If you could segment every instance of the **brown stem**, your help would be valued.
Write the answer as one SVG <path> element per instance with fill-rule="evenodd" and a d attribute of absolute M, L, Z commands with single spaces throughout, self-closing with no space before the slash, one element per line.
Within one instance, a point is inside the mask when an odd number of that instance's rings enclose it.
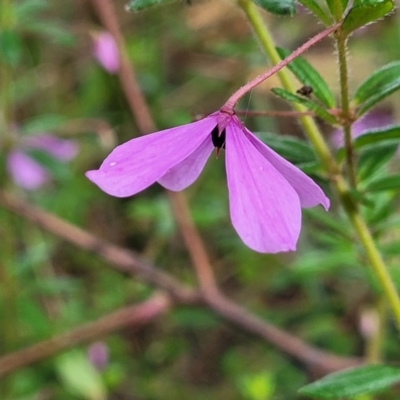
<path fill-rule="evenodd" d="M 235 110 L 235 113 L 238 115 L 252 116 L 273 117 L 290 117 L 297 118 L 303 116 L 315 116 L 315 113 L 311 111 L 300 112 L 294 111 L 259 111 L 239 110 Z"/>
<path fill-rule="evenodd" d="M 124 39 L 120 30 L 114 8 L 109 0 L 92 0 L 93 3 L 106 29 L 112 33 L 116 40 L 119 48 L 123 57 L 120 76 L 121 80 L 121 86 L 129 102 L 131 108 L 142 134 L 156 129 L 145 99 L 139 87 L 133 67 L 126 56 Z M 191 219 L 189 207 L 185 195 L 181 193 L 169 192 L 168 195 L 183 237 L 187 248 L 195 268 L 198 280 L 202 291 L 216 291 L 216 286 L 213 271 L 206 252 L 205 247 Z"/>
<path fill-rule="evenodd" d="M 0 358 L 0 378 L 16 370 L 42 360 L 55 354 L 61 351 L 86 341 L 90 341 L 125 327 L 140 326 L 150 322 L 166 310 L 170 305 L 170 299 L 165 295 L 161 294 L 157 294 L 152 297 L 141 304 L 133 305 L 119 309 L 92 322 L 81 325 L 77 328 L 53 338 L 37 343 L 31 346 L 9 354 Z"/>
<path fill-rule="evenodd" d="M 155 131 L 155 125 L 151 116 L 145 99 L 138 83 L 136 79 L 133 67 L 128 57 L 124 41 L 115 12 L 113 5 L 109 0 L 92 0 L 92 3 L 101 21 L 106 29 L 111 33 L 115 40 L 119 49 L 120 55 L 120 61 L 119 78 L 126 97 L 141 134 L 143 134 Z"/>
<path fill-rule="evenodd" d="M 175 218 L 178 224 L 184 241 L 188 250 L 196 271 L 197 278 L 201 289 L 204 295 L 216 293 L 218 291 L 214 275 L 209 258 L 199 234 L 196 229 L 191 218 L 189 208 L 186 199 L 182 193 L 178 192 L 169 192 L 171 203 L 174 213 Z"/>
<path fill-rule="evenodd" d="M 50 214 L 33 206 L 27 202 L 0 191 L 0 204 L 7 209 L 21 216 L 70 243 L 86 250 L 90 251 L 112 263 L 114 268 L 125 273 L 138 274 L 143 280 L 167 291 L 171 297 L 184 304 L 208 304 L 209 308 L 225 319 L 243 330 L 253 334 L 271 343 L 283 352 L 306 365 L 317 367 L 321 375 L 348 367 L 357 364 L 358 360 L 351 358 L 344 358 L 317 349 L 291 334 L 275 326 L 244 309 L 217 293 L 210 291 L 199 294 L 193 292 L 168 275 L 159 271 L 147 261 L 142 259 L 133 252 L 123 249 L 78 228 L 56 216 Z"/>
<path fill-rule="evenodd" d="M 166 291 L 179 302 L 189 303 L 198 302 L 199 298 L 194 291 L 181 284 L 171 276 L 159 270 L 149 262 L 134 252 L 121 248 L 84 230 L 71 224 L 56 216 L 46 212 L 26 202 L 0 190 L 0 204 L 4 207 L 25 218 L 46 230 L 83 249 L 93 252 L 102 258 L 110 262 L 112 267 L 122 272 L 141 276 L 144 281 Z"/>

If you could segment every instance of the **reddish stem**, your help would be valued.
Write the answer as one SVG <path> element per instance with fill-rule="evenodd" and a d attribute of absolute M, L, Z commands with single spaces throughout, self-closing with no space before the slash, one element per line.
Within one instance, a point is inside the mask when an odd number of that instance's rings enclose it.
<path fill-rule="evenodd" d="M 341 24 L 341 21 L 316 35 L 290 54 L 290 55 L 280 62 L 264 73 L 258 76 L 243 86 L 232 95 L 223 106 L 220 111 L 232 115 L 234 114 L 234 108 L 240 98 L 244 96 L 248 92 L 271 76 L 273 75 L 311 47 L 330 34 L 336 30 Z"/>

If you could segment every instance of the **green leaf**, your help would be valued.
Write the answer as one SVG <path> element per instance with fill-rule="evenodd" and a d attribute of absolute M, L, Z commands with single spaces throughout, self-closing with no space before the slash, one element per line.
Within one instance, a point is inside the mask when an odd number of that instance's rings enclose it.
<path fill-rule="evenodd" d="M 320 20 L 327 26 L 331 25 L 332 22 L 330 18 L 323 10 L 315 0 L 298 0 L 299 3 L 309 10 Z"/>
<path fill-rule="evenodd" d="M 383 17 L 392 11 L 394 7 L 394 4 L 392 0 L 371 1 L 365 0 L 359 5 L 352 8 L 348 13 L 345 18 L 341 27 L 342 32 L 346 35 L 349 35 L 350 33 L 363 26 L 379 19 Z"/>
<path fill-rule="evenodd" d="M 326 121 L 331 124 L 335 124 L 337 122 L 335 117 L 328 112 L 328 111 L 312 101 L 299 96 L 293 94 L 283 89 L 279 88 L 272 88 L 272 92 L 278 96 L 290 102 L 302 104 L 304 106 L 308 109 L 312 111 L 318 116 Z"/>
<path fill-rule="evenodd" d="M 270 13 L 275 14 L 281 16 L 291 16 L 296 13 L 295 0 L 251 0 L 256 4 Z"/>
<path fill-rule="evenodd" d="M 130 12 L 139 11 L 143 10 L 150 7 L 158 5 L 170 3 L 177 0 L 131 0 L 127 5 L 126 3 L 125 9 Z"/>
<path fill-rule="evenodd" d="M 397 144 L 385 143 L 379 143 L 372 147 L 364 148 L 362 152 L 358 161 L 358 170 L 360 181 L 371 179 L 377 172 L 390 161 L 395 154 L 398 148 Z"/>
<path fill-rule="evenodd" d="M 372 150 L 372 151 L 380 146 L 400 145 L 400 125 L 391 125 L 383 128 L 367 130 L 353 141 L 353 148 L 356 149 L 368 150 Z M 342 161 L 345 156 L 345 150 L 342 146 L 337 152 L 336 157 L 338 161 Z"/>
<path fill-rule="evenodd" d="M 0 62 L 2 62 L 9 65 L 14 66 L 20 61 L 22 54 L 22 42 L 18 33 L 12 30 L 5 30 L 0 31 Z"/>
<path fill-rule="evenodd" d="M 344 12 L 346 8 L 348 1 L 349 0 L 326 0 L 328 6 L 331 13 L 335 20 L 335 21 L 339 21 L 341 19 Z"/>
<path fill-rule="evenodd" d="M 307 141 L 292 136 L 286 135 L 279 135 L 272 133 L 263 132 L 261 133 L 257 133 L 257 136 L 270 147 L 283 157 L 289 160 L 294 164 L 314 162 L 318 162 L 314 152 L 310 146 Z"/>
<path fill-rule="evenodd" d="M 58 357 L 56 363 L 58 373 L 65 387 L 73 394 L 85 399 L 94 400 L 104 400 L 107 398 L 106 393 L 106 389 L 98 373 L 81 351 L 72 351 Z"/>
<path fill-rule="evenodd" d="M 391 125 L 384 128 L 367 130 L 365 133 L 356 138 L 353 143 L 354 148 L 357 149 L 369 148 L 372 149 L 379 145 L 391 145 L 400 144 L 400 125 Z"/>
<path fill-rule="evenodd" d="M 399 191 L 400 189 L 400 175 L 390 175 L 392 176 L 387 176 L 376 179 L 372 181 L 366 186 L 365 190 L 371 192 L 394 190 Z"/>
<path fill-rule="evenodd" d="M 356 91 L 353 98 L 354 105 L 360 107 L 357 113 L 359 116 L 363 114 L 373 106 L 384 98 L 400 88 L 400 61 L 394 61 L 377 70 L 360 85 Z"/>
<path fill-rule="evenodd" d="M 362 394 L 373 393 L 380 391 L 389 387 L 395 383 L 400 382 L 400 368 L 384 365 L 369 365 L 345 370 L 331 374 L 317 381 L 303 387 L 299 391 L 300 394 L 323 399 L 339 399 L 351 397 Z"/>
<path fill-rule="evenodd" d="M 335 108 L 335 102 L 334 97 L 325 81 L 317 71 L 310 65 L 308 61 L 301 57 L 298 57 L 288 64 L 288 67 L 291 71 L 298 79 L 303 85 L 312 87 L 313 93 L 326 107 L 331 108 Z M 281 48 L 277 48 L 279 56 L 283 59 L 292 53 L 291 51 Z"/>

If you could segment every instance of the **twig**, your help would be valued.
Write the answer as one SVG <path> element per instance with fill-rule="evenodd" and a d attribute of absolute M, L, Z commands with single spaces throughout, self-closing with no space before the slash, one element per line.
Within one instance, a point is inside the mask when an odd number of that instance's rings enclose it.
<path fill-rule="evenodd" d="M 190 256 L 195 268 L 197 277 L 201 290 L 205 297 L 212 295 L 218 292 L 217 286 L 209 258 L 199 234 L 196 229 L 191 218 L 189 209 L 186 198 L 179 192 L 169 192 L 169 194 L 175 218 L 178 224 L 184 241 L 189 252 Z"/>
<path fill-rule="evenodd" d="M 133 252 L 123 249 L 78 228 L 54 215 L 48 213 L 22 200 L 0 191 L 0 204 L 7 209 L 24 217 L 28 220 L 68 242 L 93 253 L 111 262 L 113 268 L 125 273 L 138 274 L 143 280 L 167 291 L 172 298 L 184 304 L 208 304 L 209 308 L 230 322 L 236 325 L 241 329 L 260 337 L 274 345 L 283 352 L 308 366 L 315 366 L 321 375 L 354 365 L 361 361 L 351 358 L 339 357 L 331 353 L 319 350 L 307 344 L 300 339 L 260 318 L 218 294 L 211 295 L 207 293 L 199 294 L 190 290 L 165 273 L 159 271 L 148 262 Z"/>
<path fill-rule="evenodd" d="M 31 346 L 6 355 L 0 358 L 0 378 L 16 370 L 42 360 L 68 348 L 72 347 L 83 342 L 92 340 L 103 336 L 111 332 L 119 330 L 126 327 L 138 327 L 148 323 L 167 310 L 170 305 L 169 297 L 162 294 L 157 294 L 152 297 L 141 304 L 128 306 L 120 309 L 102 317 L 95 321 L 82 325 L 77 328 L 53 338 L 37 343 Z"/>
<path fill-rule="evenodd" d="M 200 298 L 193 290 L 180 283 L 171 276 L 159 270 L 149 262 L 134 252 L 121 248 L 84 230 L 67 222 L 60 218 L 44 211 L 26 202 L 0 190 L 0 204 L 6 208 L 21 216 L 70 243 L 74 244 L 80 248 L 93 252 L 102 258 L 110 262 L 112 267 L 122 272 L 131 274 L 138 275 L 146 282 L 166 291 L 177 301 L 187 304 L 199 302 Z"/>
<path fill-rule="evenodd" d="M 100 17 L 106 29 L 111 32 L 114 37 L 121 52 L 122 60 L 120 75 L 121 86 L 129 103 L 142 134 L 155 130 L 155 125 L 144 97 L 141 91 L 132 65 L 126 55 L 124 38 L 120 30 L 114 8 L 110 0 L 91 0 Z M 175 216 L 194 266 L 201 289 L 204 293 L 212 292 L 216 292 L 216 284 L 211 265 L 209 261 L 205 247 L 197 230 L 191 219 L 189 207 L 184 193 L 168 192 L 168 196 L 172 207 L 175 211 Z"/>
<path fill-rule="evenodd" d="M 297 118 L 303 116 L 315 116 L 315 113 L 311 111 L 300 112 L 296 111 L 261 111 L 241 110 L 235 110 L 235 113 L 238 115 L 252 116 L 273 117 L 290 117 Z"/>
<path fill-rule="evenodd" d="M 141 134 L 143 134 L 155 131 L 155 125 L 151 116 L 144 97 L 142 94 L 140 87 L 136 79 L 133 67 L 129 60 L 126 50 L 123 37 L 121 33 L 113 5 L 109 0 L 92 0 L 92 3 L 101 21 L 107 30 L 111 33 L 115 40 L 119 49 L 120 55 L 120 61 L 119 78 L 121 83 L 121 87 L 124 91 L 124 92 Z"/>

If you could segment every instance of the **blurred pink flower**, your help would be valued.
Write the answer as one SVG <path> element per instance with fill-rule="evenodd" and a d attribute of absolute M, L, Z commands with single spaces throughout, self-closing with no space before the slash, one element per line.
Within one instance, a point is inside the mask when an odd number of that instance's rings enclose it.
<path fill-rule="evenodd" d="M 129 141 L 115 148 L 102 164 L 98 170 L 88 171 L 86 176 L 108 194 L 119 197 L 127 197 L 142 191 L 156 181 L 169 190 L 180 191 L 192 184 L 200 174 L 214 147 L 227 150 L 225 159 L 229 194 L 231 221 L 238 234 L 246 245 L 256 251 L 271 253 L 295 250 L 301 227 L 301 207 L 312 207 L 322 203 L 326 210 L 329 206 L 329 200 L 315 183 L 299 169 L 284 159 L 268 147 L 246 128 L 236 116 L 221 112 L 217 112 L 196 122 L 146 135 Z"/>
<path fill-rule="evenodd" d="M 392 123 L 392 118 L 387 114 L 381 111 L 372 111 L 359 119 L 353 123 L 352 128 L 352 135 L 353 139 L 354 139 L 363 134 L 368 130 L 378 128 L 382 128 Z M 335 148 L 343 147 L 344 143 L 344 135 L 342 129 L 336 129 L 332 134 L 331 140 L 332 144 Z"/>
<path fill-rule="evenodd" d="M 105 70 L 111 74 L 118 72 L 120 64 L 120 59 L 118 47 L 114 38 L 109 32 L 105 31 L 94 34 L 93 38 L 94 44 L 94 54 L 96 58 L 99 63 Z"/>
<path fill-rule="evenodd" d="M 107 367 L 109 360 L 109 353 L 107 345 L 104 342 L 99 341 L 92 343 L 89 347 L 87 351 L 87 355 L 88 359 L 94 367 L 98 370 L 103 370 Z"/>
<path fill-rule="evenodd" d="M 14 148 L 8 153 L 6 163 L 8 172 L 15 183 L 26 190 L 35 190 L 39 188 L 50 180 L 49 171 L 28 154 L 30 149 L 40 150 L 47 153 L 57 160 L 64 161 L 69 161 L 76 155 L 78 150 L 77 146 L 73 141 L 60 139 L 48 134 L 40 134 L 34 136 L 22 137 L 19 142 L 19 146 Z"/>

